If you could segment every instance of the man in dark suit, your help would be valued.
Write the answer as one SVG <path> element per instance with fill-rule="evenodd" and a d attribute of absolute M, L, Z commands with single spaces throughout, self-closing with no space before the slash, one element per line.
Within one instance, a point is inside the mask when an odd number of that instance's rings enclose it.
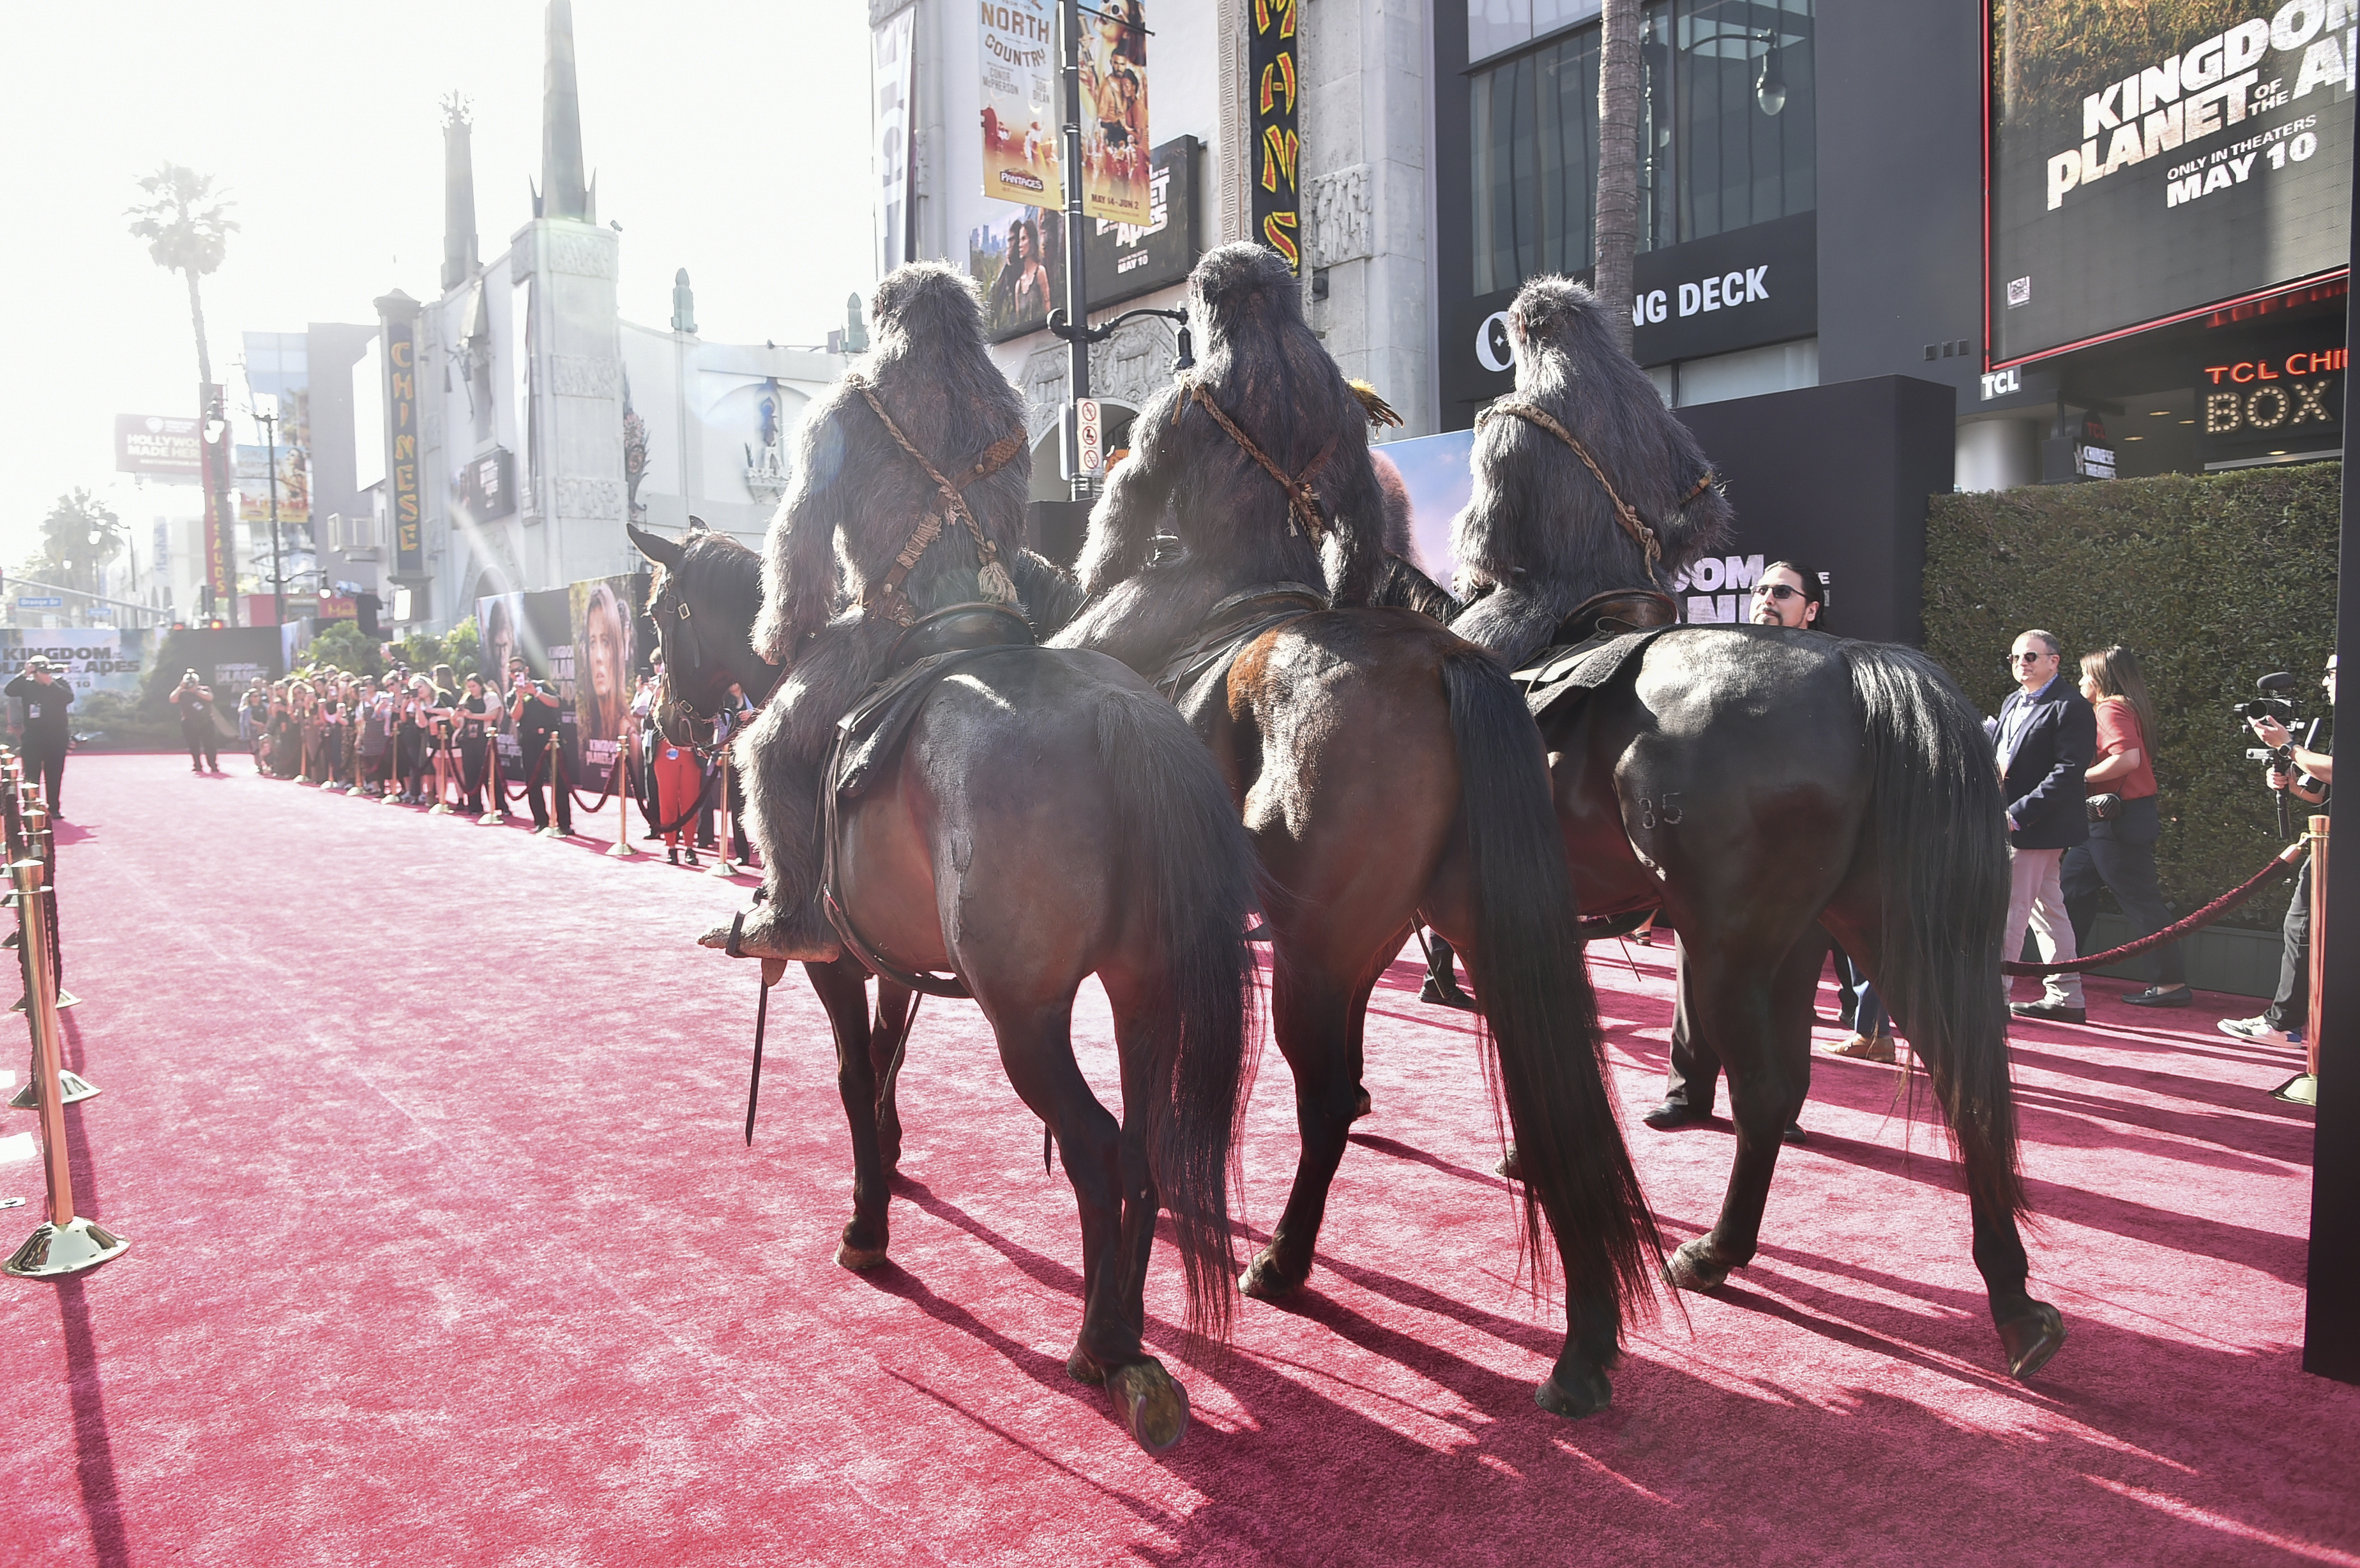
<path fill-rule="evenodd" d="M 2031 629 L 2017 638 L 2008 660 L 2019 688 L 2005 700 L 1992 727 L 2006 803 L 2011 866 L 2011 894 L 2004 957 L 2016 956 L 2028 919 L 2046 963 L 2072 962 L 2078 953 L 2059 874 L 2064 852 L 2087 839 L 2084 772 L 2093 757 L 2096 741 L 2095 712 L 2061 672 L 2060 642 L 2051 632 Z M 2081 977 L 2068 974 L 2046 976 L 2041 1000 L 2010 1005 L 2017 1016 L 2080 1024 L 2087 1021 Z M 2012 981 L 2002 978 L 2004 995 L 2012 989 Z"/>

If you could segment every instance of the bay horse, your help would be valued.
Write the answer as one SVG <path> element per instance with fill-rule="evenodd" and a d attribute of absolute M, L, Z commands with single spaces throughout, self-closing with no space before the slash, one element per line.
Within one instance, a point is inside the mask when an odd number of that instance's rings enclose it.
<path fill-rule="evenodd" d="M 1249 919 L 1257 903 L 1251 852 L 1209 759 L 1167 703 L 1136 675 L 1105 656 L 1016 645 L 970 659 L 937 682 L 869 787 L 839 806 L 830 892 L 871 955 L 916 980 L 935 970 L 952 974 L 990 1022 L 1011 1084 L 1053 1133 L 1076 1194 L 1084 1236 L 1084 1316 L 1068 1370 L 1078 1381 L 1105 1384 L 1125 1427 L 1151 1453 L 1179 1443 L 1188 1421 L 1185 1391 L 1142 1345 L 1144 1281 L 1161 1208 L 1170 1214 L 1185 1277 L 1189 1341 L 1226 1334 L 1232 1304 L 1229 1188 L 1252 1007 Z M 748 639 L 761 596 L 759 557 L 717 533 L 673 542 L 633 527 L 630 537 L 655 565 L 649 602 L 665 662 L 664 704 L 703 720 L 718 709 L 731 686 L 767 694 L 779 671 L 755 656 Z M 854 1148 L 854 1211 L 836 1256 L 854 1270 L 882 1265 L 888 1243 L 888 1185 L 879 1128 L 880 1031 L 869 1026 L 863 967 L 847 956 L 806 968 L 836 1030 L 840 1090 Z M 1070 1037 L 1071 1007 L 1081 980 L 1095 973 L 1111 1002 L 1124 1102 L 1119 1125 L 1094 1097 L 1076 1063 Z"/>
<path fill-rule="evenodd" d="M 1580 700 L 1550 703 L 1535 691 L 1567 865 L 1584 915 L 1601 920 L 1662 909 L 1682 939 L 1681 1007 L 1728 1072 L 1737 1149 L 1722 1208 L 1711 1231 L 1677 1247 L 1666 1272 L 1679 1289 L 1710 1291 L 1754 1258 L 1783 1132 L 1799 1112 L 1808 1086 L 1817 982 L 1830 934 L 1872 978 L 1929 1077 L 1964 1171 L 1976 1261 L 2011 1376 L 2028 1379 L 2061 1347 L 2067 1330 L 2057 1308 L 2032 1297 L 2016 1217 L 2025 1211 L 2001 974 L 2009 873 L 1999 774 L 1979 716 L 1950 675 L 1918 650 L 1771 626 L 1665 628 Z M 1546 552 L 1549 576 L 1590 595 L 1558 633 L 1578 642 L 1597 625 L 1593 606 L 1646 623 L 1672 618 L 1666 583 L 1689 553 L 1673 497 L 1699 495 L 1701 454 L 1637 367 L 1612 343 L 1589 291 L 1559 278 L 1528 281 L 1509 315 L 1518 391 L 1477 434 L 1473 500 L 1454 522 L 1454 545 L 1517 568 L 1502 539 Z M 1449 608 L 1455 603 L 1405 562 L 1393 561 L 1387 593 Z M 1511 621 L 1477 604 L 1452 618 L 1463 629 Z M 1494 579 L 1541 578 L 1539 560 Z M 1520 664 L 1530 648 L 1499 650 Z"/>

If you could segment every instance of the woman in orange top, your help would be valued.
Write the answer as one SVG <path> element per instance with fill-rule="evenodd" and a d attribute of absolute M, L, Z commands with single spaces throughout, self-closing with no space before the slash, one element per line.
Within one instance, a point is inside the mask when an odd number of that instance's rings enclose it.
<path fill-rule="evenodd" d="M 2114 813 L 2090 821 L 2088 842 L 2070 849 L 2060 867 L 2060 880 L 2080 952 L 2092 952 L 2087 934 L 2102 889 L 2111 889 L 2132 924 L 2134 941 L 2173 923 L 2158 885 L 2154 849 L 2160 829 L 2152 739 L 2158 729 L 2156 713 L 2137 661 L 2128 649 L 2115 646 L 2083 655 L 2080 691 L 2096 711 L 2097 749 L 2084 778 L 2092 802 L 2110 793 L 2120 798 Z M 2123 996 L 2125 1002 L 2146 1007 L 2187 1007 L 2191 1003 L 2180 945 L 2175 942 L 2155 949 L 2156 984 Z"/>

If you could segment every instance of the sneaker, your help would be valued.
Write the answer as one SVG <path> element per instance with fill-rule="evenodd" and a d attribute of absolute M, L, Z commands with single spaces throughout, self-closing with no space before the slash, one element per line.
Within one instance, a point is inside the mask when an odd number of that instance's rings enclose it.
<path fill-rule="evenodd" d="M 2266 1015 L 2260 1015 L 2248 1018 L 2221 1020 L 2217 1026 L 2223 1034 L 2259 1043 L 2283 1045 L 2301 1043 L 2301 1036 L 2271 1026 Z"/>

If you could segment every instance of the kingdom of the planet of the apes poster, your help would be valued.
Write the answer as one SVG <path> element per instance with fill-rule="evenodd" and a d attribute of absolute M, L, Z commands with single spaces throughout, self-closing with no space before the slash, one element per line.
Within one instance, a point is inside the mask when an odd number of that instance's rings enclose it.
<path fill-rule="evenodd" d="M 2004 364 L 2344 267 L 2347 264 L 2355 71 L 2360 65 L 2360 0 L 1993 0 L 1990 14 L 1990 315 L 1993 362 Z"/>

